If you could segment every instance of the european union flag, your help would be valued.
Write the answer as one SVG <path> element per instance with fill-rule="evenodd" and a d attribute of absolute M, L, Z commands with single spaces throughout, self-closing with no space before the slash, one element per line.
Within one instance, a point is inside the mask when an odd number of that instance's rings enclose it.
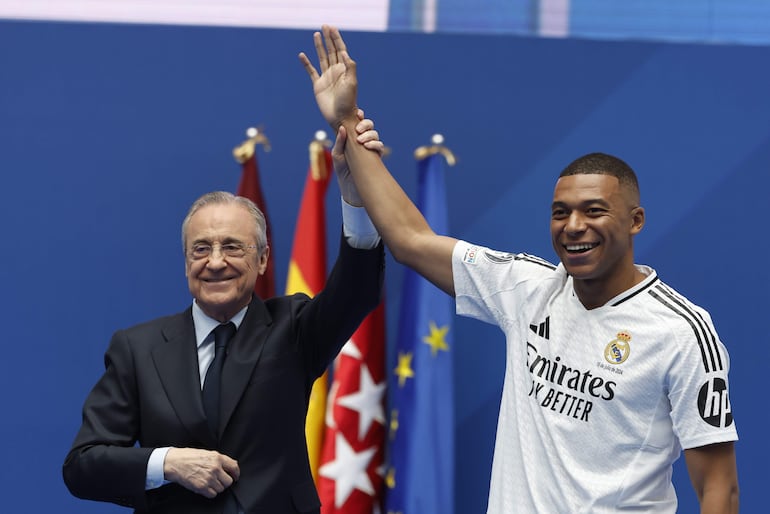
<path fill-rule="evenodd" d="M 412 270 L 407 268 L 404 276 L 395 365 L 389 386 L 391 413 L 389 436 L 389 465 L 386 477 L 386 509 L 389 514 L 454 514 L 454 431 L 452 341 L 453 299 Z M 444 156 L 439 152 L 419 161 L 418 207 L 437 234 L 448 234 L 448 220 L 444 174 Z"/>

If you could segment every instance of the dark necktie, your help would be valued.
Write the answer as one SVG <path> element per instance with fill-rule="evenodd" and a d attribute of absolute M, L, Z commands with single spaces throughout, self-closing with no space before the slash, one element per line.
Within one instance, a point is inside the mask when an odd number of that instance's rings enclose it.
<path fill-rule="evenodd" d="M 210 427 L 213 434 L 218 437 L 219 418 L 220 410 L 220 388 L 222 371 L 224 362 L 226 355 L 226 347 L 228 342 L 236 331 L 235 325 L 231 322 L 225 324 L 221 324 L 214 329 L 215 347 L 215 356 L 207 371 L 202 392 L 203 406 Z"/>

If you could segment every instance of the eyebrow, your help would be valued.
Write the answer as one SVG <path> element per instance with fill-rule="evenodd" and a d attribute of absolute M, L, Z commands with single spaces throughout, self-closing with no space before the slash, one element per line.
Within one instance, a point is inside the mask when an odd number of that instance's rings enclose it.
<path fill-rule="evenodd" d="M 230 244 L 232 243 L 245 244 L 245 242 L 233 236 L 229 236 L 217 241 L 220 244 Z M 206 244 L 211 245 L 212 241 L 208 239 L 204 238 L 200 238 L 192 241 L 190 244 L 194 245 L 197 244 Z"/>
<path fill-rule="evenodd" d="M 577 207 L 584 207 L 592 205 L 600 205 L 606 207 L 610 207 L 610 203 L 605 200 L 600 198 L 594 199 L 589 199 L 581 201 L 577 203 Z M 565 208 L 571 206 L 567 202 L 561 201 L 554 201 L 552 204 L 552 208 L 561 207 Z"/>

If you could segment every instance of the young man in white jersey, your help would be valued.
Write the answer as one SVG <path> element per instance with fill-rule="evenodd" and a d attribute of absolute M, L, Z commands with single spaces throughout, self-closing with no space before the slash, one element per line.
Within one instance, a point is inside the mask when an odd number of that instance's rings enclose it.
<path fill-rule="evenodd" d="M 507 337 L 505 378 L 490 487 L 488 513 L 547 513 L 676 512 L 677 500 L 671 481 L 672 465 L 682 451 L 703 513 L 737 513 L 738 489 L 734 445 L 737 435 L 731 414 L 727 386 L 729 359 L 707 313 L 661 282 L 652 268 L 634 264 L 633 239 L 645 224 L 636 175 L 622 160 L 603 154 L 591 154 L 574 161 L 561 173 L 554 190 L 551 219 L 552 244 L 561 262 L 558 266 L 525 254 L 502 253 L 434 233 L 375 153 L 367 150 L 352 136 L 360 131 L 356 114 L 357 70 L 337 29 L 326 26 L 313 36 L 321 72 L 320 76 L 305 54 L 299 56 L 310 77 L 321 113 L 340 136 L 334 150 L 346 154 L 352 179 L 371 218 L 396 260 L 412 268 L 457 300 L 457 313 L 499 325 Z"/>

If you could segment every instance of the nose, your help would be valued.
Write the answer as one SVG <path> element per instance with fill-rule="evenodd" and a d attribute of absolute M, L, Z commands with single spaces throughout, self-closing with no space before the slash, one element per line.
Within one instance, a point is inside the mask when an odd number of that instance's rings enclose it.
<path fill-rule="evenodd" d="M 214 246 L 212 249 L 210 254 L 207 259 L 206 267 L 210 269 L 220 269 L 226 267 L 227 263 L 221 250 L 220 246 Z"/>
<path fill-rule="evenodd" d="M 567 219 L 564 227 L 564 231 L 570 234 L 574 234 L 582 232 L 585 230 L 585 221 L 583 217 L 577 212 L 573 211 Z"/>

